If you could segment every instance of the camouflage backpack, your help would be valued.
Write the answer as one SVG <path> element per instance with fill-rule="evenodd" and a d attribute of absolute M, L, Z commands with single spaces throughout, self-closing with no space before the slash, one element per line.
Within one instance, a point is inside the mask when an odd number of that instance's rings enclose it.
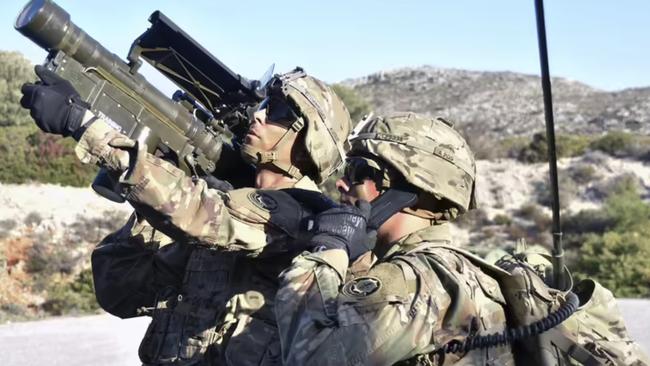
<path fill-rule="evenodd" d="M 583 280 L 569 291 L 562 291 L 553 289 L 546 285 L 542 277 L 546 265 L 544 256 L 537 253 L 518 253 L 501 258 L 493 265 L 470 253 L 455 247 L 447 248 L 465 256 L 487 273 L 497 279 L 507 304 L 507 313 L 510 329 L 503 333 L 467 339 L 463 344 L 455 345 L 453 351 L 465 351 L 472 348 L 495 346 L 513 342 L 517 364 L 526 365 L 650 365 L 650 360 L 637 343 L 632 340 L 625 327 L 621 313 L 611 292 L 592 279 Z"/>

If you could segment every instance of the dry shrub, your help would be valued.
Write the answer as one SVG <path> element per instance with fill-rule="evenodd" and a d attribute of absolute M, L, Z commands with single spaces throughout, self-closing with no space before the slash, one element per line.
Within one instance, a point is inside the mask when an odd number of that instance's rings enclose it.
<path fill-rule="evenodd" d="M 471 210 L 460 216 L 453 222 L 461 228 L 467 228 L 472 229 L 480 227 L 489 224 L 491 224 L 484 209 L 478 208 L 477 209 Z"/>
<path fill-rule="evenodd" d="M 552 222 L 551 217 L 547 213 L 542 210 L 540 206 L 533 203 L 527 203 L 522 205 L 517 212 L 517 215 L 527 220 L 532 221 L 535 226 L 535 228 L 541 231 L 547 230 L 551 226 Z"/>
<path fill-rule="evenodd" d="M 7 271 L 11 272 L 13 267 L 28 260 L 30 251 L 33 246 L 33 242 L 31 238 L 24 236 L 19 237 L 6 239 L 3 242 L 4 251 L 5 256 Z"/>
<path fill-rule="evenodd" d="M 41 216 L 38 212 L 30 212 L 25 218 L 23 221 L 24 224 L 28 226 L 36 226 L 40 224 L 43 220 Z"/>
<path fill-rule="evenodd" d="M 0 239 L 3 239 L 9 236 L 10 232 L 17 226 L 17 222 L 13 220 L 9 219 L 5 219 L 7 220 L 0 220 Z"/>
<path fill-rule="evenodd" d="M 593 165 L 582 164 L 578 164 L 569 168 L 568 173 L 572 180 L 581 185 L 585 185 L 590 183 L 598 179 L 599 175 L 596 169 Z"/>
<path fill-rule="evenodd" d="M 29 307 L 38 302 L 39 297 L 31 291 L 31 275 L 25 271 L 25 263 L 28 258 L 30 250 L 33 244 L 31 239 L 25 235 L 21 237 L 0 240 L 0 254 L 3 264 L 0 268 L 0 323 L 10 320 L 17 319 L 22 319 L 30 312 Z"/>
<path fill-rule="evenodd" d="M 517 240 L 528 237 L 528 232 L 525 227 L 524 227 L 519 224 L 511 224 L 506 227 L 506 232 L 511 240 Z"/>

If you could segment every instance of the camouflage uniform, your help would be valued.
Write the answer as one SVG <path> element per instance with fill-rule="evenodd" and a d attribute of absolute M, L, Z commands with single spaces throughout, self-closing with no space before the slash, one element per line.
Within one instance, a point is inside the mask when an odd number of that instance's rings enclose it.
<path fill-rule="evenodd" d="M 344 251 L 332 250 L 299 256 L 281 276 L 282 286 L 276 298 L 276 308 L 285 364 L 294 365 L 349 365 L 391 365 L 407 359 L 404 363 L 476 365 L 505 365 L 514 364 L 512 353 L 508 347 L 472 351 L 460 358 L 456 355 L 448 355 L 443 358 L 432 352 L 452 340 L 464 340 L 466 336 L 504 330 L 506 324 L 502 298 L 496 281 L 485 274 L 465 258 L 451 251 L 439 248 L 427 248 L 427 244 L 451 244 L 447 223 L 415 232 L 394 244 L 387 255 L 377 260 L 369 260 L 369 255 L 359 258 L 347 272 L 348 258 Z M 368 269 L 367 262 L 372 264 Z"/>
<path fill-rule="evenodd" d="M 413 232 L 392 245 L 380 259 L 369 254 L 359 259 L 347 271 L 348 259 L 345 251 L 335 249 L 299 256 L 281 276 L 282 287 L 278 293 L 276 311 L 282 341 L 284 361 L 288 364 L 319 364 L 388 365 L 400 362 L 432 364 L 506 365 L 515 363 L 510 347 L 475 350 L 463 355 L 450 354 L 443 356 L 433 352 L 453 340 L 463 340 L 468 336 L 502 331 L 506 325 L 504 302 L 497 282 L 464 257 L 438 245 L 452 245 L 446 220 L 437 220 L 432 226 Z M 432 195 L 441 196 L 456 204 L 461 213 L 473 205 L 473 187 L 475 168 L 473 157 L 461 137 L 442 120 L 434 120 L 410 114 L 372 119 L 360 125 L 351 139 L 352 147 L 350 155 L 370 153 L 381 158 L 402 174 L 410 183 Z M 409 212 L 420 215 L 434 214 L 435 209 L 420 207 Z"/>
<path fill-rule="evenodd" d="M 223 192 L 208 188 L 204 180 L 193 180 L 173 165 L 146 152 L 146 147 L 128 139 L 100 119 L 87 128 L 76 148 L 77 155 L 85 163 L 96 163 L 121 174 L 120 179 L 126 198 L 137 210 L 128 225 L 105 240 L 95 251 L 93 259 L 103 259 L 101 269 L 95 269 L 95 278 L 114 295 L 122 289 L 124 294 L 103 299 L 133 317 L 136 308 L 152 315 L 153 319 L 140 348 L 140 357 L 145 364 L 172 364 L 179 365 L 212 364 L 263 365 L 280 364 L 280 346 L 273 307 L 278 273 L 289 265 L 296 252 L 294 247 L 300 219 L 311 212 L 287 195 L 279 196 L 274 192 L 246 188 Z M 284 78 L 285 95 L 300 112 L 300 117 L 291 130 L 295 134 L 305 125 L 307 129 L 304 141 L 307 154 L 316 167 L 315 181 L 320 181 L 337 168 L 344 156 L 343 143 L 349 132 L 350 125 L 349 114 L 340 100 L 327 86 L 303 73 Z M 296 203 L 284 225 L 277 224 L 272 217 L 278 207 L 283 207 L 292 202 Z M 316 183 L 306 175 L 287 187 L 317 192 Z M 125 264 L 120 262 L 123 258 L 109 258 L 121 248 L 132 251 L 128 260 L 137 257 L 135 261 Z M 130 285 L 129 277 L 144 278 L 144 285 Z M 297 179 L 295 167 L 278 164 L 280 169 L 287 168 Z M 263 163 L 275 164 L 272 153 Z"/>
<path fill-rule="evenodd" d="M 583 282 L 574 288 L 581 301 L 580 309 L 563 322 L 536 336 L 525 335 L 522 328 L 544 319 L 547 323 L 556 317 L 556 310 L 567 293 L 547 287 L 530 264 L 517 257 L 503 258 L 501 266 L 494 266 L 452 244 L 446 222 L 476 205 L 474 195 L 475 166 L 472 154 L 464 140 L 446 120 L 429 118 L 409 113 L 369 119 L 359 125 L 351 138 L 351 155 L 359 159 L 371 159 L 378 169 L 395 170 L 418 191 L 418 202 L 403 212 L 432 220 L 429 227 L 411 232 L 388 247 L 375 250 L 381 258 L 370 252 L 358 259 L 348 268 L 348 255 L 345 250 L 334 249 L 302 254 L 281 274 L 275 309 L 282 346 L 283 362 L 289 365 L 388 365 L 392 364 L 455 365 L 529 365 L 569 365 L 576 364 L 647 365 L 649 360 L 627 333 L 611 293 L 591 281 Z M 523 342 L 504 341 L 505 345 L 465 350 L 459 346 L 469 339 L 486 336 L 482 341 L 497 341 L 496 334 L 506 329 L 506 320 L 511 324 L 507 337 L 523 337 Z M 390 182 L 382 187 L 392 187 Z M 460 353 L 445 353 L 456 350 Z"/>

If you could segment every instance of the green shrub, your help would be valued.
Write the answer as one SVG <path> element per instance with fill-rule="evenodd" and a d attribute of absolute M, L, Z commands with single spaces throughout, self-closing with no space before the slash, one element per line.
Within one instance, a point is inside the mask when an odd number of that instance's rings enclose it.
<path fill-rule="evenodd" d="M 614 225 L 613 220 L 605 210 L 599 209 L 591 209 L 589 210 L 583 210 L 573 215 L 564 217 L 563 220 L 563 231 L 568 234 L 577 234 L 594 233 L 601 234 L 611 229 Z"/>
<path fill-rule="evenodd" d="M 630 158 L 644 160 L 650 159 L 650 136 L 637 135 L 621 131 L 613 131 L 591 142 L 589 147 L 594 150 L 602 151 L 612 156 L 622 158 Z"/>
<path fill-rule="evenodd" d="M 535 224 L 535 228 L 540 232 L 548 230 L 551 227 L 552 221 L 550 216 L 542 210 L 542 208 L 537 205 L 532 203 L 522 205 L 517 212 L 518 215 L 526 219 L 531 221 Z"/>
<path fill-rule="evenodd" d="M 568 170 L 568 174 L 571 178 L 573 180 L 577 183 L 582 185 L 587 184 L 595 180 L 598 176 L 596 169 L 591 165 L 576 165 L 578 166 L 573 166 Z"/>
<path fill-rule="evenodd" d="M 556 146 L 558 158 L 572 157 L 581 156 L 587 151 L 593 138 L 589 136 L 560 134 L 556 136 Z"/>
<path fill-rule="evenodd" d="M 524 240 L 529 243 L 543 245 L 550 244 L 547 233 L 550 229 L 552 222 L 551 218 L 539 205 L 532 203 L 525 203 L 515 213 L 519 220 L 514 220 L 507 228 L 506 232 L 511 240 Z M 527 221 L 522 221 L 522 219 Z"/>
<path fill-rule="evenodd" d="M 32 211 L 24 218 L 23 223 L 28 226 L 34 225 L 37 226 L 44 220 L 38 212 Z"/>
<path fill-rule="evenodd" d="M 511 157 L 509 154 L 512 149 L 514 144 L 519 144 L 523 146 L 527 143 L 527 139 L 520 137 L 508 137 L 497 141 L 481 128 L 476 128 L 476 126 L 472 124 L 457 125 L 458 130 L 468 143 L 474 155 L 475 159 L 480 160 L 492 160 Z"/>
<path fill-rule="evenodd" d="M 537 133 L 533 135 L 532 140 L 528 145 L 524 147 L 518 152 L 517 156 L 517 160 L 527 163 L 535 163 L 542 162 L 547 160 L 548 152 L 548 146 L 545 134 L 541 133 Z"/>
<path fill-rule="evenodd" d="M 493 218 L 494 223 L 497 225 L 509 225 L 512 221 L 512 220 L 509 215 L 499 214 Z"/>
<path fill-rule="evenodd" d="M 0 126 L 23 125 L 30 124 L 32 120 L 27 110 L 22 108 L 19 102 L 22 96 L 20 89 L 23 83 L 30 81 L 35 81 L 35 77 L 31 63 L 21 54 L 17 52 L 0 51 Z"/>
<path fill-rule="evenodd" d="M 510 155 L 516 158 L 520 161 L 528 163 L 535 163 L 548 161 L 548 144 L 546 134 L 540 132 L 533 135 L 531 140 L 526 146 L 517 145 L 513 145 Z M 588 136 L 561 134 L 556 134 L 556 152 L 557 158 L 563 158 L 580 156 L 584 154 L 590 146 L 592 138 Z"/>
<path fill-rule="evenodd" d="M 588 277 L 593 277 L 618 296 L 631 297 L 642 297 L 650 295 L 650 205 L 644 202 L 637 191 L 635 182 L 631 179 L 625 179 L 620 181 L 606 200 L 604 208 L 600 211 L 592 210 L 575 215 L 567 221 L 565 231 L 576 233 L 568 236 L 567 241 L 576 251 L 570 255 L 577 279 Z"/>
<path fill-rule="evenodd" d="M 513 158 L 518 158 L 520 151 L 525 148 L 530 144 L 530 139 L 526 137 L 520 136 L 515 136 L 513 137 L 508 137 L 504 139 L 499 142 L 499 150 L 502 151 L 502 157 Z"/>
<path fill-rule="evenodd" d="M 99 308 L 95 296 L 91 269 L 87 269 L 82 271 L 71 283 L 55 283 L 47 290 L 47 298 L 43 306 L 43 310 L 52 315 L 79 314 L 89 313 L 97 311 Z"/>
<path fill-rule="evenodd" d="M 566 171 L 558 171 L 558 183 L 559 189 L 560 209 L 565 209 L 569 206 L 570 202 L 576 198 L 579 192 L 580 188 L 579 186 Z M 540 204 L 547 207 L 552 208 L 552 202 L 553 198 L 548 178 L 543 181 L 537 183 L 535 186 L 537 201 Z"/>
<path fill-rule="evenodd" d="M 0 182 L 21 184 L 33 181 L 73 186 L 88 186 L 96 174 L 97 167 L 82 164 L 76 157 L 74 153 L 75 141 L 42 132 L 32 123 L 30 124 L 20 126 L 9 126 L 0 128 L 0 154 L 3 158 L 3 164 L 0 164 Z"/>
<path fill-rule="evenodd" d="M 527 241 L 530 237 L 528 228 L 519 223 L 512 223 L 505 228 L 505 232 L 510 240 L 515 241 L 523 239 Z"/>
<path fill-rule="evenodd" d="M 580 248 L 575 270 L 577 279 L 593 277 L 606 287 L 613 291 L 616 296 L 623 297 L 647 297 L 650 293 L 650 230 L 624 232 L 610 231 L 601 236 L 592 233 Z"/>
<path fill-rule="evenodd" d="M 343 85 L 339 84 L 335 84 L 331 86 L 337 94 L 343 101 L 350 113 L 353 125 L 360 121 L 363 116 L 370 112 L 371 108 L 370 104 L 364 99 L 353 89 Z"/>
<path fill-rule="evenodd" d="M 650 206 L 642 200 L 638 192 L 637 183 L 633 176 L 624 176 L 610 194 L 605 203 L 605 211 L 609 217 L 613 220 L 614 226 L 614 230 L 621 232 L 639 230 L 646 227 L 650 224 Z"/>
<path fill-rule="evenodd" d="M 615 156 L 624 155 L 626 149 L 634 143 L 634 137 L 630 134 L 625 132 L 619 131 L 614 131 L 608 133 L 602 137 L 592 142 L 590 146 L 593 149 L 602 151 L 610 155 Z"/>

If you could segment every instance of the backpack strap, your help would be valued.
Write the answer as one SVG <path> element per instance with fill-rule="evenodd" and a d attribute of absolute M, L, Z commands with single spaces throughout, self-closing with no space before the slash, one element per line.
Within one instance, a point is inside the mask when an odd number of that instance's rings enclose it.
<path fill-rule="evenodd" d="M 409 254 L 422 251 L 426 249 L 439 248 L 447 249 L 462 255 L 475 265 L 494 277 L 498 280 L 502 278 L 511 276 L 511 274 L 499 267 L 487 262 L 475 254 L 452 245 L 448 241 L 444 241 L 433 241 L 422 244 L 411 250 L 405 253 Z"/>
<path fill-rule="evenodd" d="M 469 337 L 462 341 L 451 341 L 439 349 L 438 353 L 465 352 L 477 348 L 486 348 L 518 341 L 528 343 L 535 337 L 551 337 L 552 343 L 578 361 L 588 365 L 599 365 L 603 363 L 573 340 L 562 334 L 554 328 L 572 314 L 578 308 L 579 302 L 578 297 L 570 292 L 565 294 L 548 288 L 530 266 L 526 267 L 524 262 L 518 265 L 514 262 L 504 268 L 488 263 L 479 257 L 465 250 L 450 245 L 444 242 L 431 242 L 419 246 L 407 253 L 414 253 L 433 248 L 442 248 L 458 254 L 464 257 L 482 270 L 488 275 L 496 279 L 506 300 L 506 310 L 509 316 L 514 322 L 503 332 L 483 336 Z M 564 298 L 564 302 L 558 303 L 558 298 Z"/>
<path fill-rule="evenodd" d="M 584 366 L 593 366 L 606 365 L 606 363 L 596 357 L 588 350 L 573 339 L 569 338 L 566 334 L 560 331 L 556 328 L 552 328 L 545 332 L 542 336 L 551 339 L 552 344 L 564 353 Z M 556 355 L 552 355 L 552 357 L 556 357 Z"/>

